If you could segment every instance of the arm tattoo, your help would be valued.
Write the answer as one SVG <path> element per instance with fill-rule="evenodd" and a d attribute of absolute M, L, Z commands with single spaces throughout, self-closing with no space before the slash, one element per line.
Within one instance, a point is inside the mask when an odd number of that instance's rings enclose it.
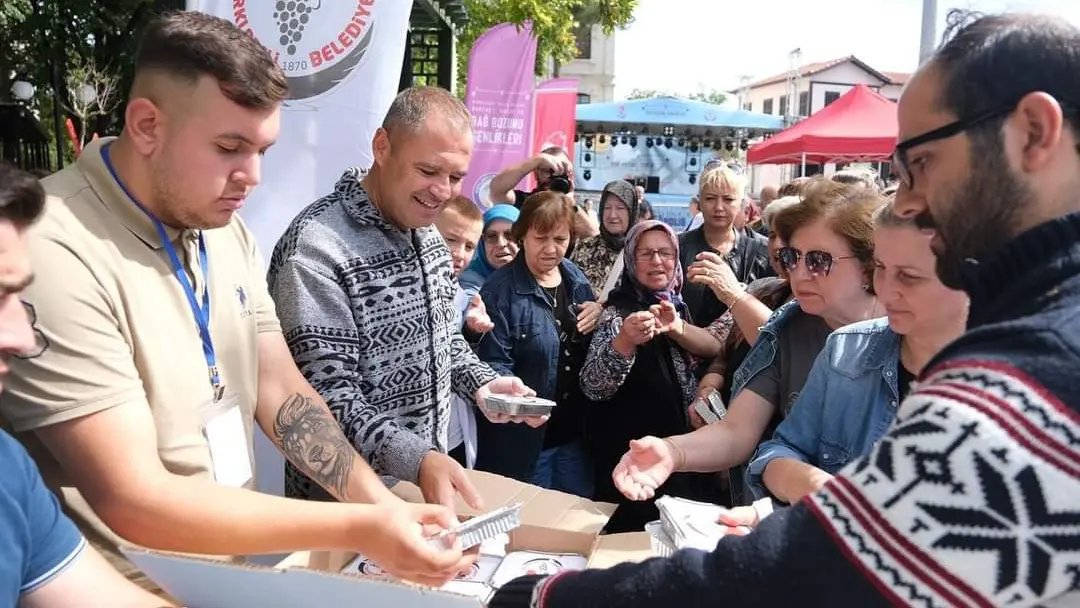
<path fill-rule="evenodd" d="M 349 478 L 356 455 L 355 450 L 341 432 L 339 426 L 329 411 L 317 404 L 309 397 L 299 394 L 293 394 L 283 404 L 279 410 L 274 423 L 274 432 L 285 456 L 314 481 L 341 500 L 346 500 Z"/>

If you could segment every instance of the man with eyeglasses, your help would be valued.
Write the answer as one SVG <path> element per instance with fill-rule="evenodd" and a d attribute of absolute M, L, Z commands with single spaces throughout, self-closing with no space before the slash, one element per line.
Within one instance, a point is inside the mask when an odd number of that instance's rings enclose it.
<path fill-rule="evenodd" d="M 927 366 L 884 437 L 867 456 L 848 466 L 820 491 L 768 517 L 748 536 L 723 538 L 712 552 L 680 551 L 671 558 L 548 577 L 524 577 L 503 585 L 489 606 L 543 608 L 668 605 L 927 606 L 1074 606 L 1080 604 L 1080 397 L 1075 379 L 1080 373 L 1080 119 L 1068 106 L 1080 100 L 1080 29 L 1057 19 L 1027 15 L 990 16 L 971 21 L 962 13 L 952 13 L 949 40 L 911 80 L 900 101 L 897 162 L 903 182 L 894 210 L 935 230 L 933 244 L 941 280 L 970 294 L 969 330 Z M 737 509 L 724 523 L 756 523 L 751 512 Z"/>

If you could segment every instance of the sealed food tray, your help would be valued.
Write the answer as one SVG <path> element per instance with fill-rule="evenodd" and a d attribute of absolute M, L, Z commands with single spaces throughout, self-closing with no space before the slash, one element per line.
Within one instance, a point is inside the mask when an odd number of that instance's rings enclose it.
<path fill-rule="evenodd" d="M 514 416 L 539 416 L 550 415 L 557 402 L 536 397 L 521 397 L 502 395 L 489 395 L 485 402 L 485 409 L 494 412 Z"/>
<path fill-rule="evenodd" d="M 453 528 L 446 530 L 431 538 L 430 541 L 448 548 L 450 538 L 456 537 L 462 549 L 468 549 L 478 545 L 489 539 L 510 531 L 520 526 L 521 503 L 516 503 L 470 519 Z"/>
<path fill-rule="evenodd" d="M 726 414 L 726 408 L 718 391 L 714 389 L 709 392 L 705 398 L 697 398 L 693 403 L 695 410 L 702 419 L 708 424 L 713 424 L 721 421 Z"/>
<path fill-rule="evenodd" d="M 674 544 L 667 535 L 660 520 L 645 523 L 645 530 L 650 536 L 652 549 L 656 555 L 663 557 L 668 557 L 674 554 L 676 550 Z"/>

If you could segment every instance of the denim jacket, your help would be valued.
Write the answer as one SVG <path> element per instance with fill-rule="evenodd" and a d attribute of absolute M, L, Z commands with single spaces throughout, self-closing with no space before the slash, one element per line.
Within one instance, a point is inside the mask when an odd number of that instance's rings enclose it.
<path fill-rule="evenodd" d="M 758 338 L 740 366 L 733 375 L 731 395 L 732 401 L 751 379 L 771 365 L 776 356 L 778 337 L 781 330 L 795 315 L 801 313 L 798 303 L 793 300 L 775 310 L 759 331 Z"/>
<path fill-rule="evenodd" d="M 482 338 L 477 347 L 478 356 L 501 375 L 517 375 L 542 398 L 555 399 L 560 342 L 553 309 L 549 299 L 529 271 L 522 253 L 511 263 L 497 271 L 489 277 L 480 292 L 495 328 Z M 593 291 L 583 272 L 569 260 L 564 259 L 559 263 L 568 297 L 574 304 L 596 300 Z"/>
<path fill-rule="evenodd" d="M 749 465 L 749 485 L 757 498 L 768 495 L 762 477 L 767 464 L 776 458 L 789 458 L 807 463 L 833 475 L 850 462 L 866 454 L 877 440 L 883 436 L 896 414 L 899 396 L 897 375 L 900 352 L 900 337 L 889 328 L 887 317 L 847 325 L 831 334 L 815 362 L 805 385 L 791 411 L 778 427 L 772 439 L 761 444 Z"/>

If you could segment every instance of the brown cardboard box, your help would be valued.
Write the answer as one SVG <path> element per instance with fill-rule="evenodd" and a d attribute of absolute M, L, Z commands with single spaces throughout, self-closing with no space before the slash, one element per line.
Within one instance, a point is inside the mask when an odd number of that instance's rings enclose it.
<path fill-rule="evenodd" d="M 458 607 L 479 608 L 483 604 L 477 599 L 400 582 L 341 574 L 341 570 L 357 554 L 343 551 L 305 551 L 294 553 L 273 567 L 237 564 L 135 548 L 124 548 L 124 553 L 166 591 L 190 608 L 226 608 L 360 605 L 368 607 L 389 606 L 396 608 Z M 522 526 L 511 532 L 507 551 L 528 550 L 556 553 L 573 553 L 587 556 L 590 567 L 605 567 L 624 561 L 639 561 L 652 555 L 648 535 L 640 533 L 598 537 L 599 533 L 614 511 L 614 505 L 594 502 L 485 473 L 469 472 L 470 476 L 484 500 L 484 512 L 518 502 L 522 504 Z M 410 484 L 399 484 L 393 491 L 407 500 L 420 501 L 419 489 Z M 477 515 L 461 503 L 457 510 L 464 516 Z"/>

